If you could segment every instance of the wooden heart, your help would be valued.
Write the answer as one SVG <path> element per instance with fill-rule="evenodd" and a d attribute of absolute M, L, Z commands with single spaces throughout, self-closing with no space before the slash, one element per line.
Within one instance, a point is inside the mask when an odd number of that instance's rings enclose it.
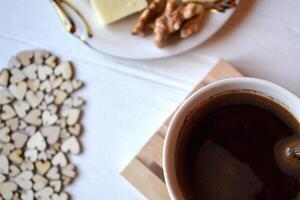
<path fill-rule="evenodd" d="M 59 179 L 60 176 L 58 172 L 58 168 L 56 167 L 51 167 L 48 172 L 47 171 L 46 177 L 52 180 L 56 180 Z"/>
<path fill-rule="evenodd" d="M 50 198 L 53 193 L 53 189 L 50 187 L 46 187 L 42 189 L 35 193 L 35 195 L 34 195 L 36 199 L 47 200 L 51 200 L 51 198 Z"/>
<path fill-rule="evenodd" d="M 70 164 L 68 165 L 62 169 L 62 174 L 68 177 L 73 178 L 75 177 L 76 173 L 75 174 L 75 169 L 74 165 Z"/>
<path fill-rule="evenodd" d="M 25 79 L 26 78 L 22 71 L 21 70 L 17 68 L 14 68 L 10 70 L 11 74 L 10 81 L 12 83 L 17 83 Z"/>
<path fill-rule="evenodd" d="M 20 169 L 15 165 L 10 165 L 9 170 L 9 175 L 10 177 L 14 177 L 18 175 L 20 173 Z"/>
<path fill-rule="evenodd" d="M 60 132 L 60 127 L 58 126 L 45 126 L 41 128 L 41 132 L 47 139 L 48 144 L 50 144 L 50 145 L 54 144 L 58 141 Z"/>
<path fill-rule="evenodd" d="M 32 183 L 31 179 L 33 178 L 33 174 L 32 171 L 24 171 L 22 172 L 14 178 L 14 182 L 17 183 L 18 186 L 25 190 L 28 190 L 32 188 Z"/>
<path fill-rule="evenodd" d="M 63 81 L 63 78 L 61 77 L 57 77 L 53 75 L 49 77 L 51 78 L 49 79 L 52 87 L 54 89 L 60 86 Z"/>
<path fill-rule="evenodd" d="M 14 98 L 12 94 L 6 89 L 2 89 L 1 91 L 0 89 L 0 98 L 1 96 L 0 101 L 0 105 L 2 105 L 10 103 Z"/>
<path fill-rule="evenodd" d="M 26 65 L 25 66 L 30 64 L 32 60 L 33 56 L 33 51 L 21 51 L 23 52 L 19 52 L 17 55 L 18 60 L 20 61 L 22 65 Z"/>
<path fill-rule="evenodd" d="M 26 93 L 27 89 L 27 84 L 23 81 L 20 82 L 16 84 L 10 84 L 8 88 L 12 95 L 18 99 L 21 100 L 23 99 Z"/>
<path fill-rule="evenodd" d="M 53 124 L 57 122 L 58 118 L 56 114 L 53 114 L 48 111 L 44 111 L 42 115 L 42 117 L 43 125 L 48 126 Z"/>
<path fill-rule="evenodd" d="M 37 78 L 37 74 L 36 73 L 38 66 L 37 64 L 31 64 L 27 66 L 22 70 L 25 75 L 26 76 L 30 79 L 34 80 L 35 79 Z"/>
<path fill-rule="evenodd" d="M 34 194 L 32 190 L 26 190 L 28 191 L 23 191 L 21 195 L 21 199 L 24 200 L 34 200 Z"/>
<path fill-rule="evenodd" d="M 49 76 L 52 74 L 52 69 L 48 66 L 44 65 L 40 65 L 39 67 L 38 65 L 38 69 L 37 72 L 39 73 L 37 73 L 40 80 L 44 80 Z"/>
<path fill-rule="evenodd" d="M 53 157 L 52 161 L 52 165 L 55 166 L 65 167 L 67 164 L 67 159 L 64 153 L 60 152 L 59 152 Z"/>
<path fill-rule="evenodd" d="M 52 87 L 49 80 L 47 80 L 43 81 L 40 85 L 40 89 L 41 91 L 45 91 L 46 93 L 50 93 L 52 91 Z"/>
<path fill-rule="evenodd" d="M 26 122 L 30 124 L 38 126 L 41 125 L 42 121 L 40 118 L 41 115 L 41 111 L 37 109 L 33 110 L 31 110 L 26 116 L 24 119 L 25 121 Z"/>
<path fill-rule="evenodd" d="M 80 146 L 78 141 L 76 137 L 74 136 L 73 136 L 69 138 L 64 141 L 61 147 L 61 150 L 66 153 L 71 152 L 69 153 L 76 154 L 80 153 Z"/>
<path fill-rule="evenodd" d="M 35 93 L 38 91 L 40 85 L 40 81 L 37 79 L 33 80 L 27 80 L 27 85 L 29 89 Z"/>
<path fill-rule="evenodd" d="M 36 161 L 38 156 L 38 153 L 37 149 L 27 149 L 24 154 L 25 158 L 33 162 L 34 162 Z"/>
<path fill-rule="evenodd" d="M 23 160 L 22 155 L 23 153 L 21 149 L 17 149 L 13 151 L 9 154 L 9 155 L 8 157 L 10 161 L 16 164 L 20 164 Z"/>
<path fill-rule="evenodd" d="M 10 134 L 10 129 L 7 127 L 3 127 L 5 128 L 0 128 L 0 141 L 6 143 L 10 141 L 10 137 L 9 132 Z"/>
<path fill-rule="evenodd" d="M 2 107 L 2 111 L 1 118 L 4 120 L 6 120 L 11 118 L 15 116 L 16 114 L 13 108 L 9 105 L 5 105 Z"/>
<path fill-rule="evenodd" d="M 47 59 L 50 55 L 50 53 L 44 50 L 36 50 L 34 53 L 34 62 L 38 64 L 43 64 L 46 58 Z"/>
<path fill-rule="evenodd" d="M 26 94 L 26 99 L 30 105 L 34 108 L 36 108 L 42 101 L 44 97 L 44 94 L 40 91 L 39 91 L 35 93 L 31 91 L 28 91 Z"/>
<path fill-rule="evenodd" d="M 55 98 L 55 101 L 54 101 L 56 105 L 58 105 L 62 104 L 65 99 L 67 98 L 68 94 L 65 92 L 57 89 L 53 91 L 53 94 Z"/>
<path fill-rule="evenodd" d="M 45 65 L 46 63 L 49 67 L 53 68 L 57 66 L 58 62 L 58 58 L 56 56 L 52 55 L 45 60 Z"/>
<path fill-rule="evenodd" d="M 66 118 L 66 121 L 68 125 L 73 125 L 77 123 L 80 117 L 81 111 L 79 109 L 73 108 L 69 108 L 71 109 L 67 109 L 63 110 L 62 115 L 62 116 Z"/>
<path fill-rule="evenodd" d="M 25 117 L 27 112 L 30 108 L 30 105 L 25 101 L 17 101 L 13 103 L 13 106 L 15 110 L 17 115 L 19 116 L 17 117 L 23 118 Z"/>
<path fill-rule="evenodd" d="M 56 76 L 57 75 L 63 75 L 61 76 L 65 79 L 71 79 L 73 74 L 73 70 L 72 66 L 70 62 L 63 62 L 57 66 L 54 72 Z"/>
<path fill-rule="evenodd" d="M 52 164 L 48 161 L 42 162 L 44 161 L 36 161 L 35 164 L 35 166 L 38 171 L 41 175 L 43 175 L 50 169 L 51 165 Z"/>
<path fill-rule="evenodd" d="M 13 192 L 17 190 L 17 186 L 14 182 L 10 182 L 10 181 L 8 182 L 4 182 L 0 183 L 0 192 L 1 196 L 5 199 L 12 199 L 13 195 Z"/>
<path fill-rule="evenodd" d="M 55 192 L 60 192 L 62 188 L 62 182 L 59 180 L 54 180 L 49 182 L 51 183 L 49 185 L 53 188 Z M 53 196 L 52 197 L 53 199 Z"/>
<path fill-rule="evenodd" d="M 9 76 L 10 78 L 9 72 L 6 70 L 2 70 L 0 73 L 0 85 L 4 86 L 4 87 L 8 86 L 9 80 Z"/>
<path fill-rule="evenodd" d="M 16 132 L 12 134 L 12 139 L 14 142 L 15 147 L 18 148 L 22 148 L 25 144 L 27 140 L 28 136 L 20 133 L 18 132 Z"/>
<path fill-rule="evenodd" d="M 16 131 L 18 129 L 19 121 L 17 117 L 13 118 L 12 118 L 8 120 L 6 120 L 6 125 L 9 129 L 10 128 L 11 131 Z"/>
<path fill-rule="evenodd" d="M 33 184 L 33 188 L 36 192 L 37 191 L 43 188 L 48 184 L 48 180 L 43 176 L 37 174 L 33 176 L 34 186 Z"/>
<path fill-rule="evenodd" d="M 0 155 L 0 164 L 1 162 L 0 169 L 0 173 L 3 174 L 8 174 L 9 172 L 9 163 L 7 157 L 3 155 Z"/>
<path fill-rule="evenodd" d="M 44 137 L 40 134 L 42 133 L 38 132 L 36 133 L 30 137 L 27 143 L 27 147 L 30 149 L 37 149 L 41 151 L 44 151 L 46 147 L 46 143 Z"/>

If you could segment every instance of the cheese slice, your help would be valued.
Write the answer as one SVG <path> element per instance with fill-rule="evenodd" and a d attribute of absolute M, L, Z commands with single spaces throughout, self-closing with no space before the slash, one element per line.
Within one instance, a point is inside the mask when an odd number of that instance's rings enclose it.
<path fill-rule="evenodd" d="M 147 7 L 147 3 L 146 0 L 91 0 L 91 3 L 102 25 L 106 25 L 116 21 L 142 10 Z"/>

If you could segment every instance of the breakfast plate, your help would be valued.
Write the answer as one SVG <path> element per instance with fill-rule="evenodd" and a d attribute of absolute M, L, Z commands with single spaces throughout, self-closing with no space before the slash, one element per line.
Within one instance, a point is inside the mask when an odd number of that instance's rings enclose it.
<path fill-rule="evenodd" d="M 153 41 L 153 35 L 151 35 L 144 37 L 132 35 L 131 30 L 139 17 L 140 13 L 127 17 L 121 20 L 106 26 L 102 26 L 99 21 L 89 0 L 73 0 L 67 4 L 69 5 L 62 7 L 70 13 L 70 17 L 76 28 L 70 29 L 69 27 L 68 31 L 71 32 L 84 43 L 95 50 L 100 52 L 118 57 L 132 59 L 150 59 L 161 58 L 176 55 L 182 53 L 199 45 L 206 41 L 210 37 L 222 27 L 234 12 L 236 8 L 226 10 L 225 12 L 209 12 L 205 17 L 201 30 L 197 33 L 189 38 L 173 42 L 169 45 L 163 48 L 158 48 Z M 57 12 L 63 20 L 65 27 L 70 23 L 62 18 L 61 13 Z M 71 9 L 70 5 L 77 9 Z M 239 0 L 235 1 L 238 5 Z M 91 29 L 87 31 L 87 27 Z"/>

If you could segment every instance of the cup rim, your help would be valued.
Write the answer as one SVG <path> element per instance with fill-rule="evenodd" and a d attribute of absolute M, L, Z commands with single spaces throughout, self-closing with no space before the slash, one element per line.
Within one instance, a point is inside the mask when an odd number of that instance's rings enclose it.
<path fill-rule="evenodd" d="M 163 157 L 162 161 L 165 181 L 169 195 L 170 195 L 171 199 L 183 199 L 183 196 L 179 187 L 175 173 L 177 172 L 173 168 L 173 172 L 170 172 L 173 166 L 171 161 L 174 161 L 175 156 L 172 158 L 168 157 L 171 151 L 170 146 L 176 146 L 177 139 L 179 133 L 174 130 L 176 126 L 176 122 L 180 120 L 180 118 L 185 117 L 184 112 L 187 109 L 189 109 L 191 103 L 199 96 L 214 88 L 224 85 L 229 84 L 234 84 L 249 83 L 254 84 L 261 85 L 273 88 L 286 96 L 287 98 L 295 100 L 300 104 L 300 98 L 287 89 L 279 85 L 272 82 L 256 78 L 242 77 L 231 77 L 233 78 L 228 78 L 216 81 L 201 88 L 196 91 L 185 100 L 179 107 L 174 114 L 171 120 L 166 134 L 164 143 L 163 148 Z M 300 116 L 298 117 L 291 113 L 293 115 L 300 121 Z M 171 138 L 176 137 L 176 140 Z M 175 132 L 178 134 L 174 136 Z"/>

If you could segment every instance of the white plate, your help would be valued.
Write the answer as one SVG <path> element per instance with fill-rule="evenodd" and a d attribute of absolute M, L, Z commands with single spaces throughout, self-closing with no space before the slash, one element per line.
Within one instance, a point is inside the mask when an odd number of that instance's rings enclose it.
<path fill-rule="evenodd" d="M 131 30 L 137 19 L 138 15 L 125 18 L 120 21 L 104 27 L 101 26 L 88 0 L 72 0 L 72 2 L 86 19 L 90 25 L 94 34 L 92 38 L 87 38 L 87 44 L 96 50 L 111 55 L 124 58 L 137 59 L 149 59 L 166 57 L 175 55 L 184 52 L 201 44 L 210 37 L 223 26 L 236 9 L 230 9 L 223 13 L 211 13 L 207 16 L 202 29 L 200 32 L 189 38 L 184 40 L 180 40 L 174 44 L 173 44 L 162 49 L 157 48 L 153 39 L 153 35 L 145 37 L 135 36 L 131 34 Z M 75 20 L 79 30 L 84 30 L 82 22 L 80 25 L 79 20 Z"/>

